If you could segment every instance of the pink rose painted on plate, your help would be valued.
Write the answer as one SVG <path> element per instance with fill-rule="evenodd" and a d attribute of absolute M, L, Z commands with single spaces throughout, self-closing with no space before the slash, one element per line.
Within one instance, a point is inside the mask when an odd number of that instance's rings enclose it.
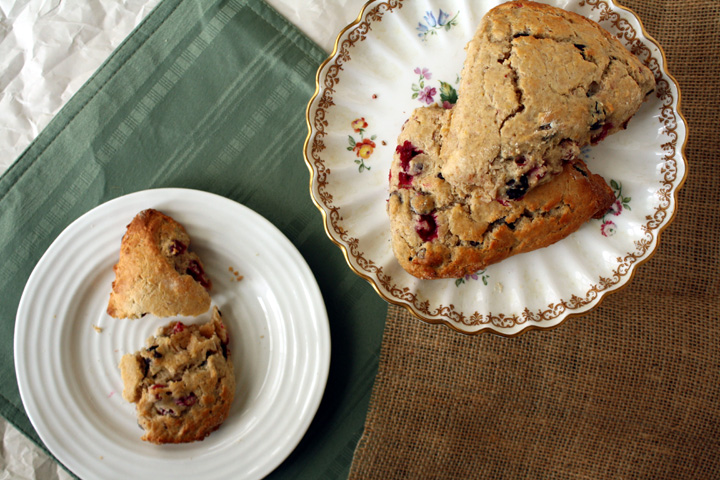
<path fill-rule="evenodd" d="M 607 217 L 615 217 L 620 216 L 624 209 L 631 210 L 630 205 L 631 197 L 623 195 L 621 183 L 611 178 L 610 185 L 615 193 L 616 199 L 615 201 L 600 220 L 602 223 L 600 229 L 602 235 L 606 237 L 613 236 L 617 231 L 617 224 L 611 220 L 607 220 Z"/>

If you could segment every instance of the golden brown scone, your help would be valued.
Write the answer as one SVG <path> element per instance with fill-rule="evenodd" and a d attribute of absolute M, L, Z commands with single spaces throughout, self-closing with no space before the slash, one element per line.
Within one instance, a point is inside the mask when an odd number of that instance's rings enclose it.
<path fill-rule="evenodd" d="M 390 192 L 387 208 L 391 224 L 392 247 L 398 261 L 407 272 L 421 279 L 456 278 L 475 273 L 510 256 L 548 246 L 571 234 L 590 218 L 603 216 L 615 200 L 614 192 L 599 175 L 591 174 L 582 160 L 574 159 L 563 163 L 562 170 L 549 181 L 533 189 L 519 200 L 486 202 L 481 189 L 477 186 L 467 195 L 461 194 L 444 178 L 443 163 L 439 153 L 447 133 L 447 123 L 453 111 L 433 106 L 415 109 L 400 135 L 390 174 Z"/>
<path fill-rule="evenodd" d="M 148 313 L 160 317 L 181 315 L 194 316 L 204 313 L 209 309 L 211 300 L 208 292 L 212 283 L 205 273 L 202 263 L 196 254 L 189 251 L 190 239 L 184 227 L 168 216 L 154 209 L 148 209 L 139 213 L 128 226 L 122 240 L 119 261 L 114 267 L 115 276 L 107 310 L 108 314 L 116 318 L 138 318 Z"/>
<path fill-rule="evenodd" d="M 191 442 L 201 440 L 214 431 L 226 420 L 234 397 L 235 381 L 233 366 L 228 347 L 229 337 L 218 308 L 214 307 L 211 321 L 201 325 L 186 325 L 175 321 L 159 329 L 157 335 L 148 339 L 145 348 L 133 354 L 125 354 L 121 359 L 120 368 L 124 386 L 122 398 L 136 405 L 138 423 L 145 431 L 142 440 L 158 444 Z"/>
<path fill-rule="evenodd" d="M 616 39 L 596 23 L 580 15 L 551 6 L 527 1 L 512 1 L 495 7 L 484 16 L 473 38 L 466 47 L 467 54 L 463 69 L 458 101 L 449 126 L 449 133 L 441 153 L 445 161 L 443 176 L 466 194 L 475 187 L 480 187 L 483 201 L 516 199 L 563 170 L 563 162 L 576 157 L 583 146 L 596 143 L 608 135 L 625 128 L 646 97 L 655 87 L 655 79 L 651 71 Z"/>

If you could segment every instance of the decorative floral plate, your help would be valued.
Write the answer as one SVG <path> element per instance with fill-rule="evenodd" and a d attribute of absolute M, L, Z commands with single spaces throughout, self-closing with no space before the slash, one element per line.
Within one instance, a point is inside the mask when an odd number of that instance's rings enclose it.
<path fill-rule="evenodd" d="M 418 1 L 389 0 L 368 2 L 356 21 L 339 34 L 334 52 L 317 71 L 317 91 L 307 107 L 308 134 L 304 155 L 311 172 L 311 196 L 323 215 L 327 234 L 343 251 L 352 270 L 369 281 L 386 301 L 405 307 L 426 322 L 445 324 L 460 332 L 471 334 L 488 331 L 510 336 L 530 328 L 554 328 L 569 316 L 581 314 L 597 306 L 605 295 L 627 284 L 640 264 L 649 258 L 658 246 L 660 232 L 670 223 L 676 209 L 676 195 L 686 176 L 686 163 L 682 151 L 687 137 L 686 124 L 678 109 L 680 91 L 666 69 L 664 54 L 658 43 L 648 36 L 634 13 L 607 0 L 558 0 L 546 2 L 589 17 L 611 32 L 652 70 L 657 80 L 657 90 L 631 121 L 628 128 L 595 147 L 583 149 L 584 159 L 593 172 L 604 176 L 615 191 L 617 201 L 601 220 L 590 220 L 579 231 L 550 247 L 516 256 L 464 278 L 426 281 L 408 275 L 397 263 L 392 252 L 386 206 L 389 167 L 401 127 L 413 109 L 422 105 L 455 103 L 466 46 L 485 12 L 501 2 L 448 0 Z"/>

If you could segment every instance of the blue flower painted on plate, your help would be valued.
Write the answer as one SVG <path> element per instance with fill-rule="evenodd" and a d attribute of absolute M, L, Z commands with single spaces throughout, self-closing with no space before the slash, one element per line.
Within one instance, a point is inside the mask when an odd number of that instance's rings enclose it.
<path fill-rule="evenodd" d="M 428 36 L 435 35 L 441 30 L 450 30 L 452 27 L 457 25 L 457 19 L 459 12 L 452 17 L 441 9 L 440 8 L 437 17 L 433 11 L 426 11 L 426 12 L 423 18 L 424 22 L 419 22 L 417 27 L 418 35 L 423 41 L 426 41 Z"/>
<path fill-rule="evenodd" d="M 592 149 L 593 148 L 589 145 L 587 145 L 581 149 L 581 156 L 586 160 L 590 159 L 590 153 Z"/>

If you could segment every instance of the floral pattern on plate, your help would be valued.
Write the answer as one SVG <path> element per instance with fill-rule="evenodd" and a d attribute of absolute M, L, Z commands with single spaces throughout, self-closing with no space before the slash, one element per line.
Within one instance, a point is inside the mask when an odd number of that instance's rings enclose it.
<path fill-rule="evenodd" d="M 361 174 L 365 170 L 370 170 L 372 167 L 365 165 L 365 160 L 368 160 L 373 153 L 377 145 L 374 141 L 377 137 L 377 135 L 373 135 L 368 138 L 364 138 L 365 130 L 368 126 L 368 124 L 364 117 L 360 117 L 351 122 L 351 126 L 354 132 L 360 135 L 357 140 L 351 135 L 348 136 L 349 145 L 346 149 L 355 153 L 356 157 L 354 161 L 358 166 L 358 170 Z"/>
<path fill-rule="evenodd" d="M 486 270 L 482 270 L 473 274 L 462 277 L 455 280 L 456 287 L 458 287 L 463 284 L 464 284 L 468 281 L 473 280 L 482 280 L 483 285 L 487 286 L 488 284 L 489 275 L 485 274 Z"/>
<path fill-rule="evenodd" d="M 439 31 L 446 30 L 446 31 L 457 25 L 457 19 L 459 12 L 454 14 L 454 15 L 451 19 L 450 14 L 445 12 L 440 8 L 436 17 L 433 10 L 426 11 L 423 17 L 423 21 L 418 23 L 416 30 L 419 32 L 418 37 L 427 42 L 428 36 L 437 35 Z"/>
<path fill-rule="evenodd" d="M 445 108 L 451 108 L 457 102 L 458 96 L 457 89 L 450 83 L 439 79 L 439 88 L 432 87 L 430 84 L 426 84 L 426 80 L 432 80 L 432 72 L 427 68 L 416 67 L 413 71 L 418 77 L 417 83 L 413 83 L 411 87 L 413 92 L 410 98 L 419 100 L 421 104 L 430 105 L 435 103 L 435 95 L 439 93 L 438 103 Z M 455 85 L 459 84 L 460 76 L 456 75 Z"/>
<path fill-rule="evenodd" d="M 606 237 L 614 235 L 617 230 L 617 226 L 614 221 L 606 219 L 609 217 L 618 216 L 625 210 L 631 210 L 630 205 L 631 197 L 623 195 L 622 188 L 622 184 L 615 179 L 610 180 L 610 185 L 614 192 L 616 197 L 615 201 L 608 211 L 600 220 L 602 223 L 600 229 L 602 235 Z"/>

